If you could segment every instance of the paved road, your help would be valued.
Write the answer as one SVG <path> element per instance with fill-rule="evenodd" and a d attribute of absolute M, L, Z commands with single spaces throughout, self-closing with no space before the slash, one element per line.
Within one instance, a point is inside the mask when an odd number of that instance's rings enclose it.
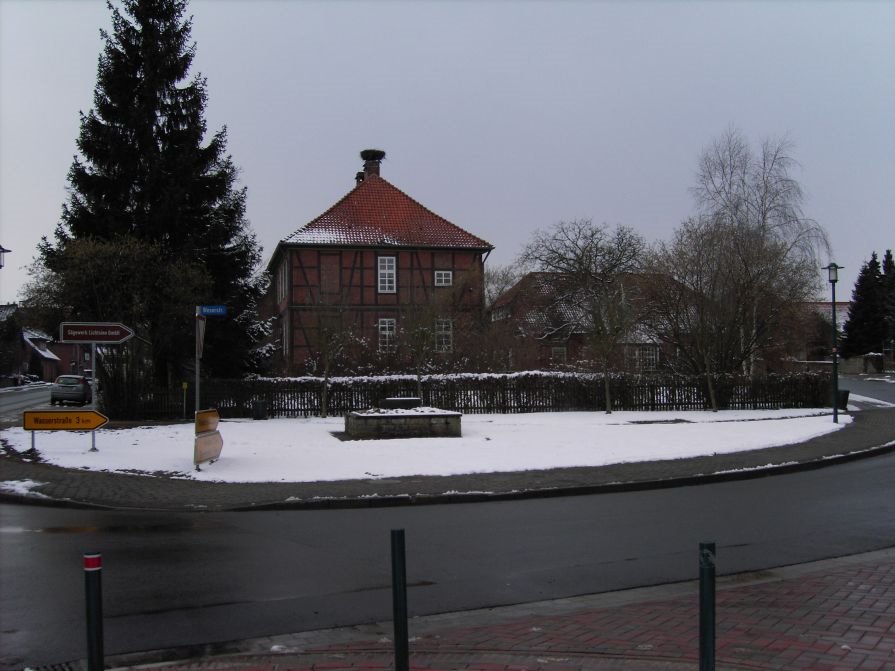
<path fill-rule="evenodd" d="M 50 397 L 50 384 L 31 384 L 18 387 L 12 387 L 0 389 L 0 420 L 20 421 L 22 411 L 29 409 L 43 407 L 49 407 Z"/>
<path fill-rule="evenodd" d="M 840 376 L 840 388 L 849 390 L 855 394 L 859 394 L 866 397 L 878 399 L 895 404 L 895 373 L 881 374 L 857 375 Z"/>

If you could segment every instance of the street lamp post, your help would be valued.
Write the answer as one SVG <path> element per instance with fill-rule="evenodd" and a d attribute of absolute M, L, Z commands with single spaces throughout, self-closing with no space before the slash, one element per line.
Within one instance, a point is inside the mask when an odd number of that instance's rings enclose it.
<path fill-rule="evenodd" d="M 5 263 L 5 254 L 10 252 L 11 250 L 4 248 L 1 244 L 0 247 L 0 268 L 4 267 Z"/>
<path fill-rule="evenodd" d="M 832 300 L 832 394 L 833 422 L 838 424 L 838 402 L 839 398 L 838 387 L 838 349 L 835 287 L 838 280 L 838 270 L 844 268 L 832 262 L 825 268 L 828 272 L 828 280 L 831 286 Z"/>

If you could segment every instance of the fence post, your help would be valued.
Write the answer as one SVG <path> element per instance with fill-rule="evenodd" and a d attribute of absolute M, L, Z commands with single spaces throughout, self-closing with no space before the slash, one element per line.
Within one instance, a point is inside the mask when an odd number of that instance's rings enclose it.
<path fill-rule="evenodd" d="M 392 583 L 393 601 L 393 614 L 395 661 L 395 671 L 409 671 L 409 645 L 406 578 L 405 547 L 404 529 L 391 530 Z"/>
<path fill-rule="evenodd" d="M 714 543 L 700 543 L 699 548 L 699 671 L 715 671 L 715 568 L 716 552 Z"/>
<path fill-rule="evenodd" d="M 95 553 L 84 553 L 83 558 L 83 566 L 85 574 L 85 587 L 88 671 L 103 671 L 104 663 L 102 596 L 101 581 L 102 559 L 101 554 Z"/>

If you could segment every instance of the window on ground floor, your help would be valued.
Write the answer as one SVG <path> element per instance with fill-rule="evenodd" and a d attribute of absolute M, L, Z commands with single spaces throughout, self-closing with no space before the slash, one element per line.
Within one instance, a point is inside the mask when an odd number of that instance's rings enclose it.
<path fill-rule="evenodd" d="M 638 372 L 646 373 L 657 372 L 659 365 L 659 346 L 652 344 L 639 344 L 637 345 L 628 345 L 625 350 L 627 367 L 631 370 Z"/>
<path fill-rule="evenodd" d="M 451 352 L 453 349 L 453 323 L 451 319 L 437 319 L 435 325 L 435 350 L 438 352 Z"/>
<path fill-rule="evenodd" d="M 378 321 L 378 352 L 391 352 L 395 351 L 396 337 L 396 319 L 392 318 L 380 318 Z"/>

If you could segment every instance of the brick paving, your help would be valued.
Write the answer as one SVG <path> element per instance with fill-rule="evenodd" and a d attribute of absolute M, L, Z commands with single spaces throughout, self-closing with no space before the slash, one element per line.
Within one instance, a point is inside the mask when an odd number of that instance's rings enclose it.
<path fill-rule="evenodd" d="M 521 606 L 410 620 L 411 670 L 430 671 L 461 669 L 476 671 L 669 671 L 698 668 L 698 626 L 697 583 L 690 583 Z M 716 598 L 718 671 L 895 671 L 895 548 L 864 555 L 720 579 Z M 154 666 L 155 671 L 189 671 L 195 669 L 278 671 L 326 671 L 392 669 L 394 665 L 390 626 L 385 622 L 374 631 L 340 630 L 257 641 L 257 653 Z"/>

